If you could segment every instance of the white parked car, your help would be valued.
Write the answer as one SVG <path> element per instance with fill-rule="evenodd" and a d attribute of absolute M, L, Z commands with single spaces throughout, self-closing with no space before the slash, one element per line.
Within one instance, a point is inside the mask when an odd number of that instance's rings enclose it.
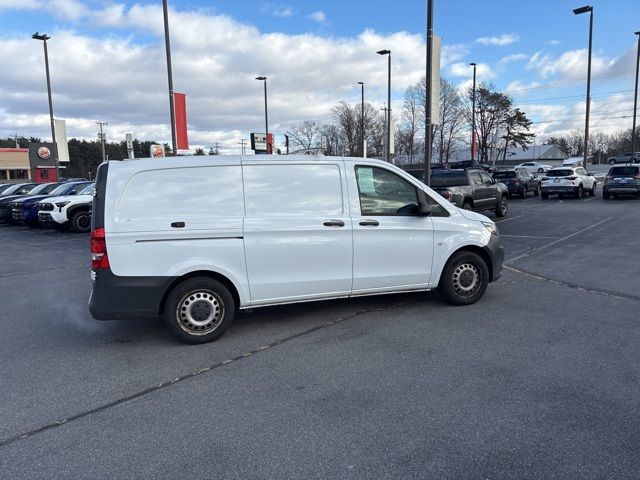
<path fill-rule="evenodd" d="M 581 198 L 585 192 L 592 196 L 596 195 L 597 182 L 593 175 L 581 167 L 558 167 L 547 171 L 541 182 L 541 195 L 542 199 L 546 199 L 551 195 L 557 194 L 559 196 L 567 194 L 575 196 L 577 198 Z"/>
<path fill-rule="evenodd" d="M 68 226 L 74 232 L 85 233 L 90 231 L 91 223 L 91 211 L 94 185 L 90 184 L 76 195 L 71 195 L 48 198 L 39 202 L 38 219 L 40 224 L 45 226 L 60 227 Z"/>
<path fill-rule="evenodd" d="M 537 162 L 525 162 L 515 166 L 514 168 L 522 168 L 526 169 L 530 173 L 543 173 L 552 168 L 551 165 L 542 164 Z"/>
<path fill-rule="evenodd" d="M 445 300 L 456 305 L 469 305 L 483 296 L 488 283 L 500 278 L 504 253 L 494 221 L 477 213 L 459 209 L 412 176 L 387 162 L 357 158 L 267 155 L 250 157 L 189 157 L 111 161 L 98 167 L 91 232 L 92 274 L 91 314 L 98 320 L 162 315 L 170 331 L 187 343 L 201 343 L 215 339 L 229 327 L 237 310 L 271 305 L 385 293 L 438 289 Z"/>

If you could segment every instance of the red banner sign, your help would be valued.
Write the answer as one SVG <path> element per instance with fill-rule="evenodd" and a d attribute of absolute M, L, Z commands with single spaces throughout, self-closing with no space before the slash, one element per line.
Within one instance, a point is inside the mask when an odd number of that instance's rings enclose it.
<path fill-rule="evenodd" d="M 189 150 L 188 140 L 187 127 L 186 102 L 186 94 L 174 92 L 174 101 L 176 125 L 177 149 L 182 150 Z"/>

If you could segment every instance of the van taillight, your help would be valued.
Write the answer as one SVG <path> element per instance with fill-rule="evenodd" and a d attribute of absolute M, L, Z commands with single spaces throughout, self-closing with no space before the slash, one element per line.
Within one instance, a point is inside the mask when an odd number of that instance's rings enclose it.
<path fill-rule="evenodd" d="M 577 179 L 577 177 L 575 176 L 571 176 L 567 177 L 567 180 L 571 180 L 572 181 Z"/>
<path fill-rule="evenodd" d="M 93 229 L 91 233 L 90 242 L 91 247 L 92 265 L 93 270 L 110 268 L 106 246 L 105 233 L 104 228 Z"/>
<path fill-rule="evenodd" d="M 444 198 L 448 200 L 452 197 L 452 193 L 450 191 L 446 191 L 446 190 L 442 192 L 441 193 L 441 194 Z"/>

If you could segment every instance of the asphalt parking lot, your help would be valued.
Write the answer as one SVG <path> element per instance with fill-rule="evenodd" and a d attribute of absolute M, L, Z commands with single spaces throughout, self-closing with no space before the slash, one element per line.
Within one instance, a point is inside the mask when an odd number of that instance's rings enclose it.
<path fill-rule="evenodd" d="M 113 479 L 118 478 L 436 478 L 440 479 L 605 478 L 637 478 L 640 470 L 640 268 L 640 199 L 603 201 L 600 195 L 581 199 L 512 199 L 509 216 L 498 221 L 508 258 L 505 272 L 476 306 L 454 308 L 441 303 L 435 294 L 393 295 L 269 308 L 242 314 L 222 339 L 208 345 L 186 346 L 175 341 L 159 321 L 97 322 L 90 317 L 86 306 L 90 288 L 87 236 L 0 225 L 0 326 L 0 469 L 3 478 Z"/>

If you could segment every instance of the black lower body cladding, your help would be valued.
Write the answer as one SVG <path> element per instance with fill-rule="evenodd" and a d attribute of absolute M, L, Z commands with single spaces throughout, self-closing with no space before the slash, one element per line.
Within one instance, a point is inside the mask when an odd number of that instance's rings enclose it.
<path fill-rule="evenodd" d="M 89 309 L 92 316 L 98 320 L 115 320 L 149 318 L 157 317 L 160 313 L 161 303 L 170 285 L 175 281 L 175 277 L 131 277 L 117 276 L 107 269 L 96 271 L 89 303 Z"/>
<path fill-rule="evenodd" d="M 497 280 L 501 277 L 504 258 L 504 248 L 499 237 L 495 235 L 491 235 L 489 242 L 483 249 L 490 258 L 491 259 L 490 272 L 490 281 L 492 282 Z"/>

